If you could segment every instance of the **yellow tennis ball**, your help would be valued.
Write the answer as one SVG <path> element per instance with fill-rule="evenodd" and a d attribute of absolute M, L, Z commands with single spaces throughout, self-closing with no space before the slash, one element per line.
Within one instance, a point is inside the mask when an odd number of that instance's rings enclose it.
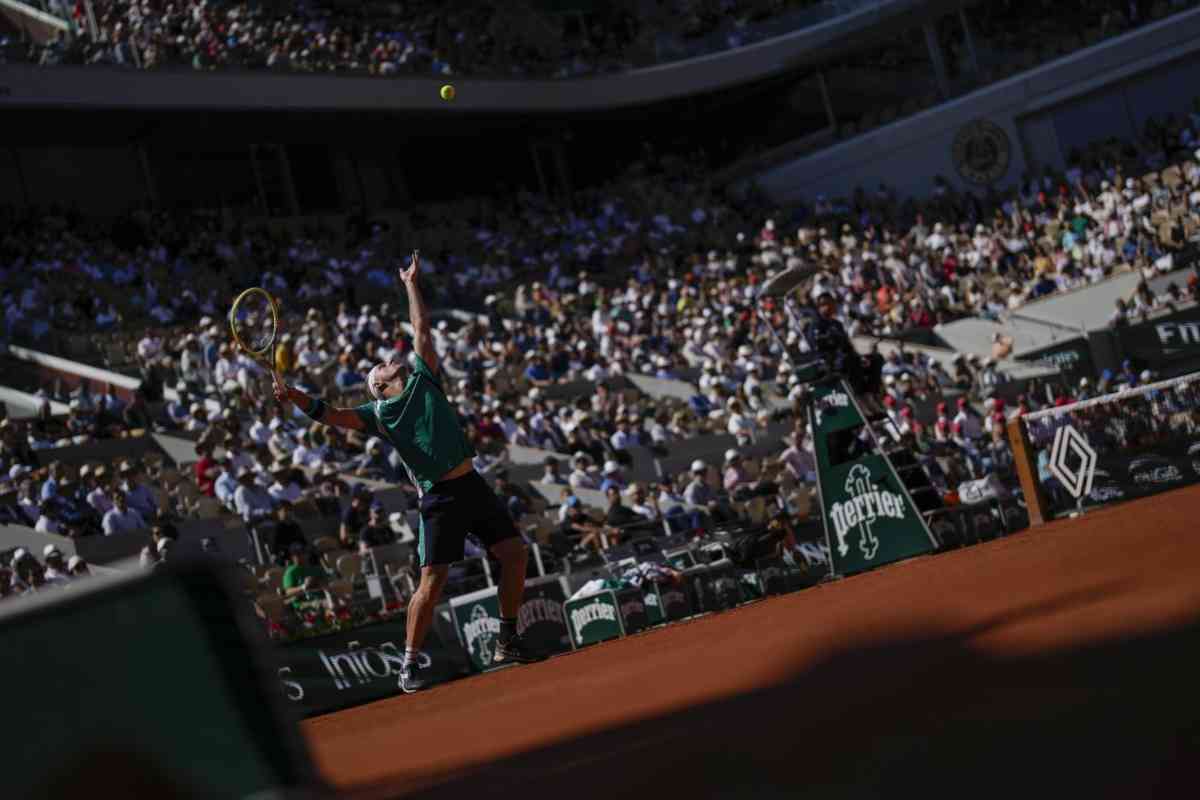
<path fill-rule="evenodd" d="M 440 93 L 441 98 L 446 101 L 452 101 L 456 95 L 456 90 L 454 86 L 450 84 L 441 86 Z"/>

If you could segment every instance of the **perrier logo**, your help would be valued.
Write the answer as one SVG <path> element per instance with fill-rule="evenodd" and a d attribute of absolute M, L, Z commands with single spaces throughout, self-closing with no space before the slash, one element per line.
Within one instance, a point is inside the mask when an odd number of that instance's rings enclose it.
<path fill-rule="evenodd" d="M 860 536 L 859 545 L 865 560 L 873 560 L 877 553 L 880 543 L 872 528 L 880 518 L 903 519 L 907 510 L 903 496 L 897 493 L 875 487 L 871 479 L 870 469 L 862 464 L 856 464 L 848 471 L 844 487 L 847 499 L 833 504 L 830 513 L 836 533 L 838 553 L 844 558 L 849 552 L 847 537 L 853 530 L 857 530 Z"/>
<path fill-rule="evenodd" d="M 462 628 L 468 652 L 476 654 L 480 663 L 489 664 L 492 660 L 492 648 L 493 640 L 500 632 L 500 620 L 492 616 L 482 604 L 475 604 L 472 609 L 469 616 L 469 622 Z"/>

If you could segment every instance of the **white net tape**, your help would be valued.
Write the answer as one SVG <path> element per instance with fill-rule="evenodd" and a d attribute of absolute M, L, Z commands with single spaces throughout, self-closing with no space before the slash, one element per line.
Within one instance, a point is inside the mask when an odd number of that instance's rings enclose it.
<path fill-rule="evenodd" d="M 1131 388 L 1062 406 L 1045 409 L 1023 415 L 1022 420 L 1027 424 L 1034 422 L 1046 417 L 1056 417 L 1072 412 L 1077 412 L 1097 406 L 1117 402 L 1125 402 L 1134 397 L 1149 395 L 1155 392 L 1180 391 L 1188 390 L 1195 383 L 1200 382 L 1200 373 L 1190 373 L 1190 374 L 1137 387 Z"/>

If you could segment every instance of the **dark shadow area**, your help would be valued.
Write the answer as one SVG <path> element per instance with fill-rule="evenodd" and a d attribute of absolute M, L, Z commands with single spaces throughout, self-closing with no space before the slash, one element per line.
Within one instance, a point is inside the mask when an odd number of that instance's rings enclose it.
<path fill-rule="evenodd" d="M 1121 584 L 1104 584 L 1000 615 L 947 637 L 886 641 L 833 656 L 778 686 L 581 738 L 501 761 L 407 796 L 439 798 L 524 797 L 753 797 L 758 798 L 997 797 L 1195 797 L 1194 767 L 1200 752 L 1200 696 L 1193 684 L 1200 661 L 1200 621 L 1172 630 L 1073 650 L 1029 656 L 1008 656 L 984 652 L 970 644 L 970 638 L 1015 622 L 1091 602 L 1120 590 Z M 370 796 L 390 796 L 378 786 Z"/>

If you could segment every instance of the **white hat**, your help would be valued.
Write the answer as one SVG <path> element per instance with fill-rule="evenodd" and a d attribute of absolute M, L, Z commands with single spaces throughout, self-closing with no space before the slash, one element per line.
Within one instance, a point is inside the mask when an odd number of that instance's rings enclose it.
<path fill-rule="evenodd" d="M 1080 379 L 1079 385 L 1082 387 L 1090 386 L 1090 381 L 1086 376 Z"/>
<path fill-rule="evenodd" d="M 53 544 L 47 544 L 43 550 L 43 559 L 47 559 L 54 555 L 62 556 L 62 552 Z"/>
<path fill-rule="evenodd" d="M 728 449 L 724 455 L 724 459 L 725 463 L 728 463 L 739 458 L 740 455 L 736 449 Z"/>
<path fill-rule="evenodd" d="M 70 557 L 67 563 L 68 570 L 74 570 L 78 566 L 85 563 L 83 558 L 78 555 L 74 555 Z"/>
<path fill-rule="evenodd" d="M 170 546 L 172 539 L 165 537 L 159 539 L 156 545 L 157 552 L 161 553 L 160 554 Z"/>
<path fill-rule="evenodd" d="M 1144 381 L 1148 381 L 1152 379 L 1152 374 L 1150 370 L 1144 370 L 1140 375 L 1140 380 Z"/>
<path fill-rule="evenodd" d="M 377 447 L 382 447 L 382 440 L 377 437 L 369 437 L 366 442 L 364 449 L 369 452 Z"/>
<path fill-rule="evenodd" d="M 590 460 L 590 455 L 583 451 L 576 451 L 572 457 L 572 463 L 589 462 Z"/>
<path fill-rule="evenodd" d="M 603 474 L 607 475 L 619 472 L 620 467 L 618 463 L 610 460 L 605 462 L 603 466 Z"/>
<path fill-rule="evenodd" d="M 15 480 L 31 472 L 31 468 L 25 465 L 19 464 L 14 464 L 9 471 L 9 478 Z"/>
<path fill-rule="evenodd" d="M 697 472 L 706 472 L 708 468 L 706 463 L 702 460 L 697 459 L 692 462 L 690 471 L 694 473 Z"/>

